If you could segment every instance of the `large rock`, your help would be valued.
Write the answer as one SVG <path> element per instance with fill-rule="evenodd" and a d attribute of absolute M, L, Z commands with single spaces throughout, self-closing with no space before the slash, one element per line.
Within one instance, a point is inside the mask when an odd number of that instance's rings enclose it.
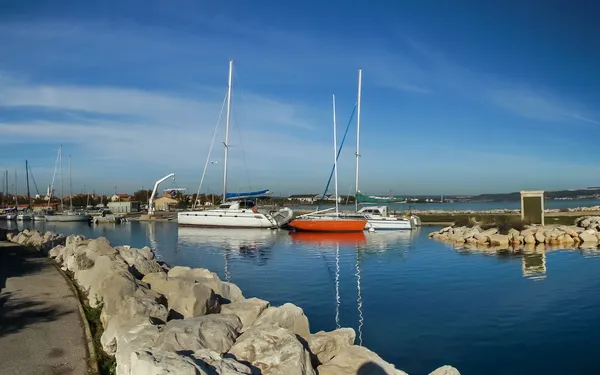
<path fill-rule="evenodd" d="M 212 314 L 193 318 L 189 318 L 181 320 L 172 320 L 166 324 L 163 330 L 156 341 L 155 347 L 162 350 L 169 351 L 196 351 L 202 349 L 209 349 L 219 353 L 224 353 L 228 351 L 234 343 L 239 334 L 242 325 L 238 317 L 233 315 Z"/>
<path fill-rule="evenodd" d="M 269 302 L 256 298 L 251 298 L 242 301 L 229 304 L 221 305 L 221 314 L 231 314 L 237 316 L 240 320 L 242 324 L 241 332 L 243 332 L 250 328 L 265 309 L 269 307 Z"/>
<path fill-rule="evenodd" d="M 498 229 L 496 228 L 492 228 L 481 232 L 477 233 L 473 236 L 478 240 L 482 240 L 487 238 L 490 237 L 490 236 L 498 233 Z"/>
<path fill-rule="evenodd" d="M 298 335 L 307 340 L 310 335 L 309 322 L 302 309 L 294 304 L 288 303 L 278 307 L 269 307 L 260 315 L 254 324 L 256 325 L 265 324 L 274 324 L 280 327 L 288 329 L 293 333 Z"/>
<path fill-rule="evenodd" d="M 148 317 L 158 321 L 165 322 L 167 321 L 168 311 L 163 302 L 160 296 L 148 296 L 146 291 L 138 285 L 139 290 L 136 290 L 134 296 L 126 296 L 120 305 L 115 315 L 110 315 L 109 309 L 103 309 L 100 316 L 103 327 L 107 325 L 109 320 L 116 316 L 120 317 L 123 320 L 128 320 L 139 316 Z"/>
<path fill-rule="evenodd" d="M 116 335 L 116 353 L 115 358 L 117 363 L 116 370 L 116 375 L 130 375 L 130 366 L 131 356 L 134 351 L 153 347 L 162 327 L 156 325 L 152 325 L 149 321 L 140 319 L 137 326 L 134 321 L 129 321 L 129 328 L 122 327 Z M 103 341 L 103 348 L 105 344 Z"/>
<path fill-rule="evenodd" d="M 217 375 L 251 375 L 252 371 L 250 367 L 231 358 L 222 358 L 220 354 L 208 349 L 202 349 L 193 353 L 192 357 L 212 367 Z M 210 374 L 214 374 L 212 371 Z"/>
<path fill-rule="evenodd" d="M 208 366 L 201 367 L 195 360 L 189 357 L 170 352 L 161 351 L 156 349 L 146 349 L 142 350 L 136 350 L 131 353 L 130 360 L 130 366 L 128 375 L 207 375 Z"/>
<path fill-rule="evenodd" d="M 545 237 L 543 233 L 543 229 L 542 231 L 541 229 L 536 232 L 535 237 L 537 243 L 545 243 Z"/>
<path fill-rule="evenodd" d="M 342 350 L 354 344 L 355 336 L 356 336 L 355 331 L 351 328 L 342 328 L 331 332 L 327 332 L 321 331 L 311 335 L 308 340 L 308 345 L 312 354 L 316 357 L 317 361 L 312 360 L 315 367 L 328 362 Z"/>
<path fill-rule="evenodd" d="M 127 345 L 135 339 L 140 346 L 147 345 L 153 345 L 158 337 L 161 327 L 153 324 L 147 316 L 138 316 L 128 319 L 118 315 L 111 318 L 105 328 L 100 340 L 103 350 L 109 355 L 115 355 L 118 348 Z"/>
<path fill-rule="evenodd" d="M 244 300 L 244 297 L 239 287 L 231 283 L 221 281 L 216 274 L 206 269 L 198 268 L 193 268 L 181 266 L 176 266 L 168 271 L 168 278 L 179 278 L 188 280 L 192 280 L 211 288 L 217 294 L 222 298 L 222 302 L 225 303 L 236 302 Z"/>
<path fill-rule="evenodd" d="M 319 375 L 355 375 L 359 374 L 396 375 L 408 375 L 404 372 L 397 369 L 391 364 L 385 361 L 375 353 L 363 347 L 357 346 L 350 346 L 342 351 L 330 361 L 325 364 L 318 367 L 318 371 Z"/>
<path fill-rule="evenodd" d="M 445 365 L 435 370 L 428 375 L 460 375 L 460 372 L 455 368 L 451 366 Z"/>
<path fill-rule="evenodd" d="M 286 329 L 273 325 L 255 325 L 240 336 L 228 353 L 234 356 L 239 362 L 246 362 L 259 369 L 259 373 L 273 375 L 314 375 L 315 372 L 311 364 L 310 354 L 298 340 L 295 335 Z"/>
<path fill-rule="evenodd" d="M 144 248 L 148 250 L 125 247 L 117 247 L 119 254 L 130 267 L 130 271 L 138 278 L 142 278 L 147 274 L 161 272 L 163 272 L 162 268 L 155 259 L 154 254 L 149 248 Z"/>
<path fill-rule="evenodd" d="M 586 230 L 580 233 L 579 236 L 582 242 L 586 243 L 597 243 L 598 241 L 597 232 L 594 230 L 589 229 L 591 230 Z"/>
<path fill-rule="evenodd" d="M 525 244 L 534 244 L 536 243 L 536 239 L 534 235 L 530 233 L 525 236 L 523 241 L 524 241 Z"/>
<path fill-rule="evenodd" d="M 509 243 L 509 236 L 507 235 L 498 234 L 494 234 L 490 236 L 489 235 L 490 246 L 495 246 L 508 247 Z"/>
<path fill-rule="evenodd" d="M 166 274 L 162 273 L 152 273 L 145 276 L 142 281 L 150 284 L 151 289 L 163 294 L 167 298 L 171 318 L 181 317 L 185 318 L 205 315 L 211 313 L 218 313 L 220 310 L 220 303 L 218 298 L 212 289 L 193 280 L 182 278 L 169 278 Z"/>
<path fill-rule="evenodd" d="M 104 308 L 109 308 L 117 310 L 119 305 L 126 297 L 133 296 L 137 286 L 135 278 L 125 268 L 121 267 L 108 256 L 103 255 L 97 257 L 92 268 L 80 270 L 74 274 L 75 279 L 81 288 L 83 292 L 87 294 L 89 303 L 91 307 L 96 307 L 102 302 L 104 302 Z"/>

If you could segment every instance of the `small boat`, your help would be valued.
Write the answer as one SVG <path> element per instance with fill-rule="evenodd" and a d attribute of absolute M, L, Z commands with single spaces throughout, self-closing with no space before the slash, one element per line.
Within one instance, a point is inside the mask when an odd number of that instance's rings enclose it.
<path fill-rule="evenodd" d="M 16 210 L 6 211 L 6 220 L 10 220 L 10 221 L 18 219 L 17 218 L 17 212 Z"/>
<path fill-rule="evenodd" d="M 367 207 L 363 207 L 356 213 L 362 215 L 368 220 L 365 229 L 370 230 L 413 230 L 416 226 L 411 218 L 397 217 L 388 215 L 387 206 L 371 206 Z"/>
<path fill-rule="evenodd" d="M 289 226 L 299 231 L 324 232 L 362 232 L 365 228 L 367 221 L 364 217 L 348 217 L 340 214 L 339 210 L 337 160 L 338 155 L 337 144 L 336 114 L 335 105 L 335 95 L 333 95 L 333 130 L 334 166 L 333 170 L 335 185 L 335 197 L 336 201 L 335 208 L 335 213 L 327 213 L 329 209 L 300 216 L 289 223 Z"/>
<path fill-rule="evenodd" d="M 17 215 L 17 220 L 20 221 L 29 221 L 33 220 L 34 216 L 33 213 L 29 212 L 19 212 Z"/>
<path fill-rule="evenodd" d="M 45 215 L 45 221 L 48 222 L 87 222 L 90 220 L 90 216 L 84 213 L 70 211 L 66 212 L 58 213 L 49 213 Z"/>

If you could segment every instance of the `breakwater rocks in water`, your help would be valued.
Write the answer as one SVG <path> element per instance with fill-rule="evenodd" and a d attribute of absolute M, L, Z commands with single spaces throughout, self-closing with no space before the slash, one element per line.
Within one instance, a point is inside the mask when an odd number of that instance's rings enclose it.
<path fill-rule="evenodd" d="M 245 298 L 241 290 L 234 284 L 222 281 L 212 272 L 206 269 L 176 266 L 172 267 L 158 261 L 150 248 L 136 249 L 125 246 L 112 247 L 106 238 L 90 239 L 80 236 L 59 237 L 61 244 L 56 245 L 58 238 L 53 234 L 42 234 L 36 231 L 7 234 L 9 240 L 42 250 L 47 250 L 49 246 L 38 238 L 47 238 L 53 246 L 47 254 L 70 274 L 91 307 L 101 309 L 100 321 L 104 331 L 101 337 L 102 348 L 107 354 L 116 358 L 116 375 L 164 374 L 181 375 L 271 375 L 361 375 L 372 374 L 407 375 L 368 349 L 354 344 L 355 332 L 351 327 L 311 334 L 308 319 L 301 308 L 290 303 L 271 307 L 269 302 L 256 298 Z M 452 366 L 443 366 L 430 375 L 461 375 Z"/>
<path fill-rule="evenodd" d="M 535 245 L 539 244 L 558 245 L 569 247 L 579 246 L 592 247 L 598 247 L 600 240 L 600 217 L 595 216 L 579 217 L 572 226 L 557 225 L 539 226 L 527 226 L 521 230 L 511 228 L 502 234 L 498 228 L 483 228 L 479 225 L 455 227 L 449 226 L 439 231 L 430 233 L 428 237 L 438 240 L 446 241 L 458 244 L 469 244 L 481 246 L 491 246 L 497 248 L 506 248 L 517 247 L 521 245 Z"/>

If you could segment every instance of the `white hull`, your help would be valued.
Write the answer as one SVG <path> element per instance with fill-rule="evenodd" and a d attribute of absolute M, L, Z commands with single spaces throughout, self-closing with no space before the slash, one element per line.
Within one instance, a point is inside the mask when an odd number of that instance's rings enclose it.
<path fill-rule="evenodd" d="M 376 230 L 414 230 L 414 223 L 410 220 L 399 219 L 393 218 L 383 218 L 381 219 L 368 219 L 365 229 L 367 230 L 371 229 Z"/>
<path fill-rule="evenodd" d="M 7 214 L 6 216 L 6 220 L 16 220 L 17 218 L 17 214 Z"/>
<path fill-rule="evenodd" d="M 29 221 L 33 220 L 33 215 L 31 214 L 21 214 L 17 215 L 17 220 L 20 221 Z"/>
<path fill-rule="evenodd" d="M 178 213 L 178 224 L 184 226 L 208 227 L 217 228 L 274 228 L 278 225 L 273 221 L 269 220 L 269 217 L 263 214 L 255 213 L 250 210 L 224 210 L 193 211 L 189 212 L 182 212 Z"/>
<path fill-rule="evenodd" d="M 90 217 L 89 215 L 66 214 L 62 215 L 60 214 L 57 214 L 53 215 L 49 215 L 45 216 L 45 221 L 48 222 L 85 222 L 89 221 Z"/>

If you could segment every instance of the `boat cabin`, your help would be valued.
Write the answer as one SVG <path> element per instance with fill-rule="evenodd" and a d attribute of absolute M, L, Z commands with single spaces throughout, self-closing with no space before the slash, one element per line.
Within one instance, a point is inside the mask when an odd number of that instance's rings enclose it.
<path fill-rule="evenodd" d="M 364 207 L 360 209 L 357 213 L 365 215 L 387 217 L 388 215 L 387 207 L 385 206 L 371 206 L 369 207 Z"/>
<path fill-rule="evenodd" d="M 246 210 L 252 210 L 253 212 L 257 212 L 258 208 L 255 203 L 254 201 L 245 199 L 247 200 L 231 201 L 226 201 L 219 206 L 219 209 L 226 210 L 242 210 L 243 213 Z"/>

